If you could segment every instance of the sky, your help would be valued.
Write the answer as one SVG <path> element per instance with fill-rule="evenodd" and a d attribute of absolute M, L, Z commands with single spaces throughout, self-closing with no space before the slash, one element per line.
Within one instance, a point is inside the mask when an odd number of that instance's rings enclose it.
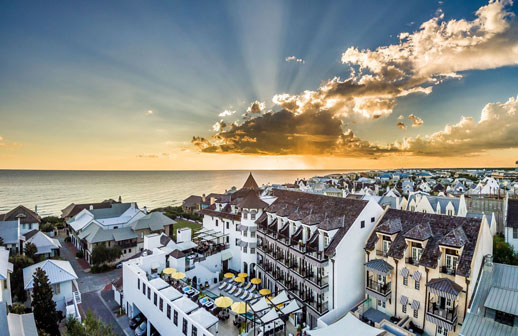
<path fill-rule="evenodd" d="M 386 169 L 410 167 L 513 167 L 518 155 L 518 5 L 509 0 L 493 1 L 413 1 L 134 1 L 40 2 L 22 1 L 1 1 L 0 22 L 0 169 L 104 169 L 108 170 L 295 169 Z"/>

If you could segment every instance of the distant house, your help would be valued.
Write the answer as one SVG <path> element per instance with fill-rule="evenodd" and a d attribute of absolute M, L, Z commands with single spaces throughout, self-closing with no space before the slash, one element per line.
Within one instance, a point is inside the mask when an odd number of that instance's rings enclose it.
<path fill-rule="evenodd" d="M 13 304 L 12 303 L 11 288 L 11 284 L 10 277 L 13 270 L 13 264 L 9 262 L 9 250 L 5 249 L 4 247 L 0 247 L 0 289 L 1 287 L 0 294 L 0 302 L 5 302 L 9 305 Z"/>
<path fill-rule="evenodd" d="M 29 300 L 31 300 L 34 283 L 33 277 L 37 269 L 40 268 L 45 271 L 53 291 L 53 299 L 56 303 L 56 309 L 63 312 L 66 316 L 71 315 L 75 317 L 80 317 L 77 305 L 81 303 L 81 294 L 77 282 L 78 277 L 76 274 L 69 261 L 57 260 L 46 260 L 23 269 L 24 288 L 28 293 Z"/>
<path fill-rule="evenodd" d="M 467 212 L 467 208 L 464 196 L 462 194 L 460 198 L 454 197 L 432 196 L 425 193 L 416 192 L 409 195 L 407 204 L 404 210 L 418 212 L 440 214 L 454 216 L 466 217 Z"/>
<path fill-rule="evenodd" d="M 202 209 L 202 204 L 204 201 L 205 195 L 202 196 L 192 195 L 182 201 L 182 210 L 186 213 L 192 214 L 196 213 Z"/>
<path fill-rule="evenodd" d="M 57 239 L 49 237 L 49 236 L 42 232 L 37 230 L 33 230 L 23 235 L 25 240 L 23 241 L 24 248 L 29 242 L 35 245 L 38 251 L 37 251 L 36 255 L 42 255 L 47 258 L 55 257 L 60 255 L 59 250 L 61 246 L 60 242 Z"/>
<path fill-rule="evenodd" d="M 37 207 L 35 207 L 35 212 L 22 205 L 17 206 L 17 207 L 5 214 L 0 214 L 0 222 L 7 222 L 20 221 L 20 235 L 30 231 L 35 230 L 39 230 L 39 226 L 41 223 L 41 217 L 37 213 Z"/>
<path fill-rule="evenodd" d="M 491 258 L 486 258 L 484 265 L 482 269 L 472 301 L 459 333 L 460 336 L 513 335 L 518 335 L 518 310 L 517 303 L 518 283 L 516 280 L 518 277 L 518 266 L 514 266 L 496 263 L 492 262 Z"/>
<path fill-rule="evenodd" d="M 22 252 L 22 237 L 20 233 L 20 217 L 16 220 L 10 221 L 0 221 L 0 236 L 3 241 L 3 246 L 10 250 L 13 255 Z"/>
<path fill-rule="evenodd" d="M 411 181 L 407 179 L 405 180 L 403 180 L 401 185 L 402 193 L 406 195 L 414 191 L 414 183 Z"/>
<path fill-rule="evenodd" d="M 86 203 L 78 204 L 72 203 L 62 210 L 61 211 L 61 218 L 65 220 L 65 221 L 73 217 L 83 210 L 86 209 L 100 209 L 111 208 L 112 204 L 117 203 L 121 203 L 121 197 L 119 197 L 119 202 L 112 199 L 104 200 L 103 202 L 95 203 Z"/>

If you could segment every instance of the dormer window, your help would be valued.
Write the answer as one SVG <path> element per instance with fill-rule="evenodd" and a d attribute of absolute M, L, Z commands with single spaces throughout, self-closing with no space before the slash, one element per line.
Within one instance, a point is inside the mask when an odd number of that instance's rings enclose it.
<path fill-rule="evenodd" d="M 382 251 L 384 256 L 386 256 L 387 255 L 391 245 L 391 241 L 389 237 L 385 236 L 383 236 L 382 247 Z"/>
<path fill-rule="evenodd" d="M 422 247 L 421 243 L 418 243 L 412 242 L 411 252 L 411 256 L 414 263 L 420 262 L 419 261 L 422 255 Z"/>
<path fill-rule="evenodd" d="M 250 219 L 253 220 L 257 219 L 256 218 L 256 214 L 255 213 L 251 213 L 250 215 Z"/>
<path fill-rule="evenodd" d="M 330 241 L 329 236 L 328 234 L 324 234 L 324 248 L 327 248 L 329 244 Z"/>
<path fill-rule="evenodd" d="M 458 252 L 455 250 L 450 249 L 446 249 L 445 259 L 446 263 L 446 268 L 451 271 L 455 271 L 457 266 L 459 257 L 458 256 Z"/>

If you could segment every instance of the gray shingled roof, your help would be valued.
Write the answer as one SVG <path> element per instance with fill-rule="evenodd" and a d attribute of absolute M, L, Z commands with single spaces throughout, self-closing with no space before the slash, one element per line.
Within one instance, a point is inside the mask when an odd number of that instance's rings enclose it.
<path fill-rule="evenodd" d="M 95 219 L 99 219 L 110 218 L 119 217 L 126 211 L 131 207 L 131 203 L 114 203 L 108 208 L 104 208 L 89 210 L 94 216 Z"/>
<path fill-rule="evenodd" d="M 174 224 L 177 222 L 162 214 L 164 213 L 158 212 L 152 212 L 132 223 L 131 226 L 133 230 L 137 230 L 148 229 L 154 232 L 164 230 L 164 227 L 170 225 Z"/>

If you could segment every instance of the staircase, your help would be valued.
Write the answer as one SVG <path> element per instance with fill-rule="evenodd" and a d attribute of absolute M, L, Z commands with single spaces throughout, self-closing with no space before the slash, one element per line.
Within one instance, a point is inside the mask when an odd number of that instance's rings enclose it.
<path fill-rule="evenodd" d="M 79 291 L 75 291 L 73 292 L 74 298 L 77 304 L 81 304 L 82 303 L 81 299 L 81 295 Z"/>

